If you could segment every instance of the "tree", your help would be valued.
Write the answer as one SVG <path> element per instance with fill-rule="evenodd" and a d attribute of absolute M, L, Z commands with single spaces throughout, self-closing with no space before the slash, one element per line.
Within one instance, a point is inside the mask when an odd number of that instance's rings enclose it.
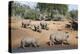
<path fill-rule="evenodd" d="M 77 20 L 78 20 L 78 10 L 72 10 L 71 12 L 70 10 L 70 15 L 72 19 Z"/>
<path fill-rule="evenodd" d="M 41 12 L 41 13 L 48 12 L 49 13 L 48 16 L 49 14 L 52 19 L 53 15 L 56 11 L 54 10 L 57 10 L 57 13 L 64 15 L 65 15 L 68 10 L 68 6 L 64 4 L 57 4 L 45 3 L 38 3 L 37 6 L 37 8 L 39 8 Z"/>
<path fill-rule="evenodd" d="M 24 13 L 26 9 L 29 9 L 29 7 L 25 5 L 23 5 L 18 2 L 13 2 L 12 5 L 11 9 L 12 15 L 13 16 L 19 16 L 24 17 Z"/>
<path fill-rule="evenodd" d="M 11 8 L 12 17 L 13 16 L 21 16 L 21 18 L 30 19 L 36 19 L 38 16 L 38 12 L 35 8 L 35 10 L 30 8 L 31 7 L 25 4 L 22 4 L 18 2 L 13 2 Z"/>

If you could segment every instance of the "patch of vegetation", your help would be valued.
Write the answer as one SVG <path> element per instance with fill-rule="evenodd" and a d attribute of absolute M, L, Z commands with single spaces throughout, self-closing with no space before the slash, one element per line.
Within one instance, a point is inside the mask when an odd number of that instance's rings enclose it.
<path fill-rule="evenodd" d="M 78 16 L 78 11 L 77 10 L 73 10 L 68 12 L 68 5 L 64 4 L 58 4 L 44 3 L 37 3 L 36 7 L 33 9 L 29 6 L 25 4 L 22 4 L 18 2 L 12 2 L 12 6 L 11 7 L 12 9 L 11 10 L 12 14 L 10 15 L 15 16 L 20 16 L 22 18 L 27 19 L 38 20 L 42 20 L 40 19 L 44 20 L 51 20 L 58 21 L 62 20 L 64 16 L 68 16 L 66 17 L 65 18 L 69 19 L 73 19 L 77 20 Z M 42 16 L 39 15 L 42 14 Z M 63 16 L 63 17 L 62 18 L 62 16 Z M 42 18 L 40 18 L 40 17 L 41 17 Z"/>

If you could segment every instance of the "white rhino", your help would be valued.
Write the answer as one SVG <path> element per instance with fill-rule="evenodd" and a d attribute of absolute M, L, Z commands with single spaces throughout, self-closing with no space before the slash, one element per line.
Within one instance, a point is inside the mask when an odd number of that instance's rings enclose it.
<path fill-rule="evenodd" d="M 28 28 L 30 26 L 31 20 L 24 20 L 26 21 L 22 21 L 22 27 L 24 28 Z"/>
<path fill-rule="evenodd" d="M 54 45 L 54 43 L 62 44 L 65 43 L 69 44 L 68 40 L 69 36 L 69 33 L 67 32 L 57 31 L 51 34 L 50 35 L 50 39 L 49 37 L 50 41 L 50 46 Z"/>
<path fill-rule="evenodd" d="M 34 29 L 32 30 L 39 32 L 41 32 L 41 28 L 40 24 L 33 24 Z"/>
<path fill-rule="evenodd" d="M 36 38 L 30 37 L 25 37 L 27 38 L 23 38 L 21 41 L 21 46 L 22 48 L 31 47 L 39 47 L 39 45 Z"/>
<path fill-rule="evenodd" d="M 48 29 L 48 25 L 45 21 L 41 21 L 40 24 L 42 29 L 44 29 L 48 30 L 49 28 Z"/>

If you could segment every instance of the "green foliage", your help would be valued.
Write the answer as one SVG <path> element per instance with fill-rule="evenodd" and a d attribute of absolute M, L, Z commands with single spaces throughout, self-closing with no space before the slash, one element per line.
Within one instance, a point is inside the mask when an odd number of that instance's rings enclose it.
<path fill-rule="evenodd" d="M 25 19 L 34 19 L 35 20 L 38 16 L 39 18 L 38 12 L 39 11 L 35 10 L 32 9 L 28 6 L 24 4 L 22 4 L 18 2 L 13 2 L 12 5 L 12 16 L 20 16 Z"/>
<path fill-rule="evenodd" d="M 53 12 L 53 10 L 58 10 L 59 14 L 61 14 L 65 15 L 68 10 L 68 6 L 64 4 L 56 4 L 44 3 L 39 3 L 37 4 L 37 8 L 39 8 L 41 12 L 43 12 L 48 11 L 46 12 L 51 13 L 51 18 L 52 16 L 52 14 L 56 12 Z"/>
<path fill-rule="evenodd" d="M 71 12 L 70 10 L 70 15 L 72 19 L 77 20 L 78 20 L 78 10 L 72 10 Z"/>
<path fill-rule="evenodd" d="M 58 14 L 59 15 L 54 15 L 52 20 L 57 21 L 61 21 L 63 18 L 63 16 Z"/>
<path fill-rule="evenodd" d="M 31 9 L 27 10 L 24 14 L 24 18 L 27 19 L 33 19 L 34 20 L 39 16 L 35 10 L 32 10 Z"/>
<path fill-rule="evenodd" d="M 45 17 L 47 21 L 48 20 L 61 20 L 62 18 L 62 16 L 67 16 L 66 18 L 72 17 L 73 19 L 77 19 L 78 18 L 77 14 L 78 15 L 77 11 L 78 13 L 77 9 L 75 12 L 74 10 L 70 11 L 68 15 L 67 15 L 68 11 L 68 6 L 65 4 L 58 4 L 44 3 L 37 3 L 37 7 L 36 5 L 35 9 L 30 8 L 30 6 L 25 5 L 27 4 L 22 4 L 18 2 L 13 2 L 11 7 L 12 9 L 11 8 L 12 16 L 21 16 L 21 18 L 27 19 L 31 19 L 35 20 L 40 18 L 40 14 L 42 14 L 44 17 L 46 15 L 48 17 Z"/>
<path fill-rule="evenodd" d="M 20 5 L 20 3 L 13 2 L 12 5 L 12 15 L 16 15 L 14 16 L 19 15 L 17 16 L 21 15 L 22 16 L 24 14 L 25 10 L 23 7 L 23 6 Z"/>

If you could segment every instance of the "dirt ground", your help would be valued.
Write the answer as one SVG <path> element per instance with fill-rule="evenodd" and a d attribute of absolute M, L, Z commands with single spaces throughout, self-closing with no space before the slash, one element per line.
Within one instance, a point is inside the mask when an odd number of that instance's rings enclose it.
<path fill-rule="evenodd" d="M 22 39 L 29 36 L 37 38 L 39 43 L 40 43 L 40 47 L 51 47 L 46 43 L 49 42 L 49 38 L 50 34 L 56 31 L 60 30 L 66 32 L 66 31 L 69 32 L 70 35 L 69 40 L 71 46 L 76 47 L 78 44 L 78 39 L 76 37 L 78 32 L 76 31 L 75 31 L 65 28 L 65 25 L 69 22 L 67 20 L 65 21 L 46 21 L 48 24 L 49 30 L 42 30 L 42 32 L 41 33 L 37 32 L 34 31 L 28 28 L 29 29 L 23 28 L 22 29 L 21 24 L 22 20 L 20 19 L 15 19 L 15 18 L 14 16 L 11 20 L 11 44 L 12 48 L 16 48 L 20 47 L 21 39 Z M 41 21 L 31 21 L 31 23 L 38 23 Z"/>

